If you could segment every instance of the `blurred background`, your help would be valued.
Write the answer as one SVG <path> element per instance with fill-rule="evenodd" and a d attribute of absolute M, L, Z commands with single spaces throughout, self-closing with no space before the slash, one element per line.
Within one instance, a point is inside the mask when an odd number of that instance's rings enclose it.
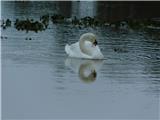
<path fill-rule="evenodd" d="M 139 1 L 130 1 L 132 2 L 126 1 L 47 1 L 49 2 L 41 1 L 42 2 L 34 1 L 11 1 L 5 2 L 3 1 L 1 2 L 2 6 L 2 15 L 4 15 L 3 12 L 3 8 L 4 4 L 7 4 L 9 10 L 10 9 L 14 9 L 14 11 L 10 11 L 10 15 L 12 12 L 19 13 L 24 13 L 27 18 L 31 15 L 29 14 L 34 14 L 34 16 L 43 15 L 47 13 L 52 13 L 50 14 L 56 13 L 61 14 L 66 17 L 70 17 L 75 16 L 80 17 L 84 17 L 88 16 L 93 17 L 95 16 L 99 18 L 99 19 L 103 19 L 109 21 L 115 21 L 127 19 L 133 19 L 152 18 L 159 18 L 160 14 L 159 12 L 160 10 L 160 2 L 152 1 L 145 1 L 147 2 Z M 28 12 L 28 15 L 26 9 L 30 9 Z M 6 17 L 9 13 L 5 13 Z M 32 11 L 32 13 L 29 12 L 30 11 Z"/>

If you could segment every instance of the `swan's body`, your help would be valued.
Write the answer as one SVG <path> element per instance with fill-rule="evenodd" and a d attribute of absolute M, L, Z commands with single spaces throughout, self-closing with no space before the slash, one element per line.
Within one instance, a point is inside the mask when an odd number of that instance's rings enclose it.
<path fill-rule="evenodd" d="M 68 44 L 65 46 L 65 50 L 66 52 L 69 56 L 70 57 L 80 58 L 91 59 L 102 59 L 104 58 L 102 53 L 101 52 L 99 48 L 96 44 L 97 44 L 95 35 L 91 33 L 87 33 L 85 34 L 84 34 L 81 36 L 79 41 L 73 44 L 69 45 Z"/>

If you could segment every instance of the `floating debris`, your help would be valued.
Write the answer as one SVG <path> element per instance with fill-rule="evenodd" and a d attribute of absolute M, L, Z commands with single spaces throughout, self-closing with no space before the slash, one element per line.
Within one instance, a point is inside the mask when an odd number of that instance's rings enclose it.
<path fill-rule="evenodd" d="M 9 37 L 5 36 L 1 36 L 1 39 L 7 39 Z"/>
<path fill-rule="evenodd" d="M 25 38 L 25 40 L 32 40 L 32 38 L 27 38 L 29 37 Z"/>
<path fill-rule="evenodd" d="M 114 51 L 118 53 L 124 53 L 129 52 L 125 49 L 119 48 L 113 48 Z"/>

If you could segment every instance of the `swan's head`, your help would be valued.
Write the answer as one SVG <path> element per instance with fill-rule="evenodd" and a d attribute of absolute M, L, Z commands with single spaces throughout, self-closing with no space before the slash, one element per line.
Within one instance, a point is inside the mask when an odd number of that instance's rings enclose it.
<path fill-rule="evenodd" d="M 80 38 L 80 41 L 90 41 L 95 47 L 98 43 L 96 39 L 96 36 L 92 33 L 87 33 L 83 34 Z"/>

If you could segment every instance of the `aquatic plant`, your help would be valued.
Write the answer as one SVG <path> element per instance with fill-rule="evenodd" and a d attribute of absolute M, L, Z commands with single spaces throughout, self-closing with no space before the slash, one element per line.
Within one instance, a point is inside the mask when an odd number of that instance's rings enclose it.
<path fill-rule="evenodd" d="M 51 16 L 51 19 L 53 23 L 63 23 L 65 19 L 65 17 L 59 14 L 53 14 L 55 15 Z"/>
<path fill-rule="evenodd" d="M 40 20 L 45 27 L 46 28 L 48 28 L 49 22 L 49 15 L 44 15 L 40 17 Z"/>
<path fill-rule="evenodd" d="M 5 20 L 7 21 L 3 20 L 2 21 L 1 27 L 4 29 L 8 28 L 6 27 L 11 27 L 11 20 L 9 19 Z"/>
<path fill-rule="evenodd" d="M 26 20 L 22 20 L 16 19 L 15 26 L 18 31 L 21 30 L 26 30 L 27 32 L 30 31 L 35 31 L 36 32 L 44 30 L 44 26 L 41 22 L 37 21 L 33 22 L 35 21 L 27 19 Z"/>
<path fill-rule="evenodd" d="M 16 19 L 15 24 L 14 24 L 16 29 L 19 30 L 33 31 L 37 32 L 40 31 L 47 29 L 49 25 L 49 21 L 52 21 L 53 24 L 58 24 L 56 23 L 63 24 L 72 25 L 81 29 L 85 27 L 109 27 L 113 29 L 123 31 L 127 31 L 131 29 L 134 30 L 150 31 L 160 31 L 160 19 L 128 19 L 116 21 L 112 22 L 113 21 L 102 20 L 95 17 L 86 16 L 86 17 L 81 18 L 77 18 L 76 16 L 69 18 L 66 17 L 60 14 L 55 14 L 51 16 L 48 15 L 50 14 L 45 14 L 47 15 L 40 16 L 40 20 L 38 21 L 34 21 L 33 19 L 29 19 L 23 20 Z M 10 19 L 5 20 L 7 21 L 2 20 L 1 25 L 2 28 L 5 29 L 8 27 L 10 27 L 12 22 Z"/>
<path fill-rule="evenodd" d="M 11 26 L 11 21 L 12 20 L 8 19 L 6 21 L 6 26 L 9 27 Z"/>

